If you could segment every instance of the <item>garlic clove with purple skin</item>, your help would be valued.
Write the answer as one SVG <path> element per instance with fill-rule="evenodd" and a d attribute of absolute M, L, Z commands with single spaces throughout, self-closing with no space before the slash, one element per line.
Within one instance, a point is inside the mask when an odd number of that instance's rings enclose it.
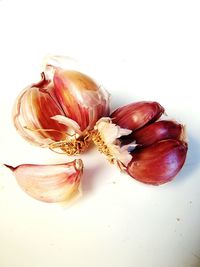
<path fill-rule="evenodd" d="M 90 133 L 97 121 L 103 116 L 107 116 L 109 112 L 109 94 L 91 78 L 85 74 L 75 70 L 66 70 L 59 66 L 59 57 L 57 57 L 56 66 L 50 65 L 46 60 L 46 66 L 42 74 L 42 78 L 40 82 L 28 86 L 18 97 L 14 106 L 13 113 L 13 122 L 19 134 L 31 143 L 44 147 L 48 147 L 53 150 L 60 149 L 58 150 L 63 151 L 68 155 L 75 155 L 84 152 L 88 147 L 91 142 Z"/>
<path fill-rule="evenodd" d="M 172 180 L 178 173 L 181 169 L 185 161 L 188 147 L 186 143 L 180 140 L 166 139 L 168 140 L 163 140 L 146 147 L 137 147 L 132 153 L 132 158 L 127 167 L 127 171 L 130 176 L 139 181 L 145 183 L 154 185 L 158 185 L 166 183 Z"/>
<path fill-rule="evenodd" d="M 127 138 L 125 135 L 125 137 L 121 139 L 122 144 L 127 144 L 133 140 L 139 145 L 146 146 L 150 145 L 159 141 L 168 139 L 183 140 L 185 139 L 185 131 L 184 126 L 180 124 L 175 121 L 165 120 L 161 120 L 150 124 L 142 128 L 132 132 Z"/>
<path fill-rule="evenodd" d="M 164 112 L 164 108 L 157 102 L 143 101 L 139 101 L 141 102 L 135 102 L 121 107 L 115 110 L 110 116 L 112 118 L 112 122 L 118 125 L 123 128 L 134 130 L 138 129 L 144 126 L 157 120 Z"/>
<path fill-rule="evenodd" d="M 74 199 L 81 195 L 81 179 L 83 171 L 83 164 L 81 159 L 77 159 L 75 160 L 64 164 L 46 165 L 23 164 L 16 167 L 13 167 L 5 164 L 13 173 L 18 183 L 22 190 L 32 197 L 38 200 L 45 202 L 55 203 L 60 202 L 70 202 Z"/>

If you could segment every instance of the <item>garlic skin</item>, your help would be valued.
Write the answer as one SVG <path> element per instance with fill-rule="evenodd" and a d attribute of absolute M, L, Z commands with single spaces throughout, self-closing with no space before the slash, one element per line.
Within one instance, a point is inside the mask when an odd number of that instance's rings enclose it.
<path fill-rule="evenodd" d="M 45 202 L 53 203 L 62 202 L 70 202 L 74 199 L 81 195 L 81 179 L 83 171 L 83 165 L 82 160 L 78 159 L 64 164 L 46 165 L 41 165 L 25 164 L 14 167 L 5 164 L 13 173 L 18 183 L 22 190 L 32 197 L 38 200 Z"/>
<path fill-rule="evenodd" d="M 147 124 L 151 123 L 157 120 L 164 112 L 164 108 L 157 102 L 143 101 L 139 101 L 141 102 L 135 102 L 121 107 L 115 110 L 110 116 L 112 118 L 112 122 L 120 126 L 120 127 L 132 130 L 135 130 L 140 128 Z"/>
<path fill-rule="evenodd" d="M 109 101 L 110 95 L 90 77 L 78 71 L 66 69 L 59 67 L 59 57 L 57 57 L 58 61 L 56 66 L 50 65 L 47 59 L 45 68 L 41 75 L 41 81 L 31 85 L 24 89 L 17 99 L 13 109 L 13 120 L 15 127 L 21 136 L 33 144 L 52 149 L 60 149 L 69 155 L 74 155 L 82 153 L 89 145 L 90 141 L 89 135 L 95 124 L 100 118 L 109 114 Z"/>
<path fill-rule="evenodd" d="M 54 86 L 51 93 L 55 94 L 57 100 L 65 114 L 65 115 L 78 123 L 80 127 L 81 131 L 88 130 L 92 130 L 98 119 L 109 114 L 109 104 L 107 92 L 105 91 L 98 85 L 88 76 L 82 73 L 74 71 L 60 69 L 56 69 L 53 80 L 54 82 Z"/>
<path fill-rule="evenodd" d="M 66 134 L 68 129 L 66 125 L 61 124 L 53 119 L 52 118 L 57 115 L 61 115 L 64 116 L 64 113 L 60 107 L 56 103 L 49 93 L 48 87 L 51 86 L 49 81 L 46 81 L 43 73 L 42 80 L 38 83 L 26 88 L 18 97 L 14 106 L 13 111 L 13 119 L 14 125 L 20 135 L 28 141 L 36 145 L 42 146 L 46 146 L 54 141 L 58 141 L 66 139 Z"/>

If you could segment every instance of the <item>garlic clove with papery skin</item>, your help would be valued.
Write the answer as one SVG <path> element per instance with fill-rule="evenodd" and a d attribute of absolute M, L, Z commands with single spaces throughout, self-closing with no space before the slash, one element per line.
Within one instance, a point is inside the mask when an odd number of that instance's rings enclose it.
<path fill-rule="evenodd" d="M 63 151 L 68 155 L 74 155 L 79 154 L 86 150 L 91 142 L 90 133 L 96 123 L 100 118 L 109 114 L 109 105 L 110 97 L 109 93 L 100 86 L 91 78 L 85 74 L 75 70 L 64 69 L 59 64 L 59 57 L 57 57 L 56 66 L 49 64 L 47 59 L 45 65 L 44 70 L 41 75 L 42 77 L 40 81 L 27 87 L 18 97 L 14 106 L 13 113 L 13 122 L 18 132 L 28 141 L 34 144 L 44 147 L 48 147 L 53 150 L 60 149 L 58 150 Z"/>
<path fill-rule="evenodd" d="M 45 202 L 55 203 L 60 202 L 70 202 L 74 199 L 81 195 L 81 179 L 83 172 L 83 164 L 81 159 L 76 159 L 74 161 L 62 164 L 48 165 L 43 165 L 25 164 L 14 167 L 4 164 L 7 167 L 12 171 L 18 183 L 22 190 L 32 197 L 38 200 Z"/>
<path fill-rule="evenodd" d="M 112 122 L 120 126 L 120 127 L 132 130 L 132 131 L 143 127 L 144 126 L 157 120 L 164 113 L 164 109 L 158 102 L 144 101 L 139 101 L 141 102 L 136 102 L 120 107 L 113 112 L 111 113 L 110 117 L 112 118 Z"/>
<path fill-rule="evenodd" d="M 75 71 L 70 70 L 56 69 L 54 76 L 54 86 L 52 90 L 55 95 L 57 100 L 60 105 L 66 116 L 72 119 L 78 123 L 82 131 L 86 130 L 91 130 L 94 126 L 98 119 L 109 114 L 109 97 L 105 90 L 100 86 L 90 77 L 82 73 Z"/>
<path fill-rule="evenodd" d="M 154 185 L 158 185 L 166 183 L 170 181 L 175 177 L 182 167 L 185 161 L 188 147 L 186 143 L 182 141 L 178 140 L 170 139 L 166 139 L 168 140 L 163 140 L 146 147 L 138 147 L 134 150 L 132 154 L 132 158 L 127 167 L 127 171 L 130 176 L 139 181 L 145 183 Z"/>
<path fill-rule="evenodd" d="M 126 144 L 126 145 L 133 140 L 139 145 L 146 146 L 150 145 L 159 141 L 168 139 L 183 140 L 185 139 L 185 129 L 183 125 L 175 121 L 167 120 L 162 120 L 149 124 L 142 128 L 132 132 L 128 137 L 122 137 L 121 141 L 123 145 Z"/>

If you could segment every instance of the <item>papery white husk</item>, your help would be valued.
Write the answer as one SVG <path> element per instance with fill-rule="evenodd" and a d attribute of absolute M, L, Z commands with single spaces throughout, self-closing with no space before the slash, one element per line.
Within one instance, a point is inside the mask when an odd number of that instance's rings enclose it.
<path fill-rule="evenodd" d="M 112 161 L 118 165 L 122 163 L 122 165 L 127 166 L 127 165 L 130 161 L 132 157 L 128 151 L 128 149 L 130 146 L 133 150 L 136 145 L 135 142 L 132 143 L 128 145 L 120 147 L 120 143 L 118 139 L 122 136 L 124 136 L 129 135 L 132 131 L 128 129 L 121 128 L 121 127 L 113 123 L 112 122 L 111 118 L 107 117 L 104 117 L 99 120 L 96 124 L 94 128 L 94 129 L 98 135 L 99 135 L 102 142 L 108 149 L 111 156 L 110 158 L 108 155 L 108 160 Z"/>

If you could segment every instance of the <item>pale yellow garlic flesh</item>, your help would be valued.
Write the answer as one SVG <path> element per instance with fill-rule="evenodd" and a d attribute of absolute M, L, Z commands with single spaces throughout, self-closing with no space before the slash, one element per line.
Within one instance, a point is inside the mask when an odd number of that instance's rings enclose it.
<path fill-rule="evenodd" d="M 54 203 L 61 202 L 65 203 L 70 202 L 74 199 L 81 195 L 81 180 L 83 172 L 83 164 L 81 159 L 76 159 L 74 161 L 62 164 L 46 165 L 23 164 L 16 167 L 5 165 L 7 167 L 12 171 L 18 183 L 22 190 L 32 197 L 40 201 Z"/>

